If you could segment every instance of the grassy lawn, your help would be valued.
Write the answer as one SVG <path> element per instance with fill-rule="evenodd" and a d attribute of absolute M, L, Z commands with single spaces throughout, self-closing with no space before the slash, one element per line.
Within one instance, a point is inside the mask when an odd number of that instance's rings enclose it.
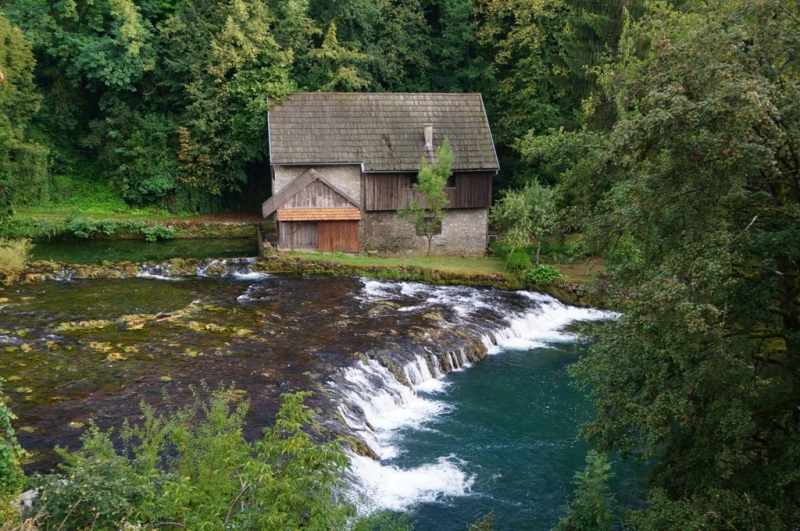
<path fill-rule="evenodd" d="M 455 274 L 470 276 L 505 274 L 504 262 L 498 258 L 490 257 L 431 256 L 399 257 L 392 257 L 388 258 L 368 256 L 355 256 L 338 253 L 332 254 L 306 253 L 296 255 L 310 260 L 328 262 L 334 262 L 355 267 L 388 267 L 409 266 Z"/>

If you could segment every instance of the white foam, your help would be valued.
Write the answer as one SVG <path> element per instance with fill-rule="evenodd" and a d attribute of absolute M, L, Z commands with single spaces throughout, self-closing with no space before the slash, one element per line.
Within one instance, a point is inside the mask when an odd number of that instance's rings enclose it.
<path fill-rule="evenodd" d="M 241 280 L 251 280 L 249 281 L 258 280 L 262 280 L 271 276 L 270 274 L 261 272 L 248 272 L 246 273 L 233 273 L 232 277 Z"/>
<path fill-rule="evenodd" d="M 401 511 L 415 504 L 439 501 L 446 497 L 456 497 L 468 495 L 475 479 L 474 475 L 468 475 L 460 469 L 466 464 L 452 455 L 438 458 L 436 462 L 408 469 L 384 465 L 369 458 L 355 455 L 350 456 L 351 468 L 361 482 L 360 494 L 365 495 L 370 503 L 379 508 Z"/>
<path fill-rule="evenodd" d="M 137 276 L 137 278 L 141 278 L 148 279 L 164 281 L 178 281 L 183 280 L 179 277 L 173 277 L 161 275 L 142 273 L 140 272 Z"/>
<path fill-rule="evenodd" d="M 410 387 L 400 384 L 393 374 L 374 360 L 342 371 L 343 379 L 330 383 L 342 398 L 340 412 L 351 430 L 369 445 L 381 460 L 377 461 L 355 455 L 351 456 L 351 467 L 357 479 L 357 491 L 367 498 L 366 506 L 384 509 L 403 510 L 414 504 L 439 501 L 446 497 L 468 495 L 475 478 L 464 471 L 464 463 L 453 454 L 414 468 L 402 469 L 391 463 L 391 459 L 402 453 L 402 429 L 427 430 L 426 423 L 447 411 L 448 406 L 428 396 L 421 396 L 416 392 L 439 393 L 447 389 L 440 355 L 454 372 L 471 366 L 464 349 L 440 354 L 419 355 L 402 369 Z M 362 298 L 367 301 L 392 300 L 407 303 L 396 311 L 423 311 L 432 306 L 445 306 L 455 310 L 457 322 L 444 324 L 449 327 L 486 318 L 483 314 L 472 316 L 476 310 L 490 311 L 496 316 L 498 325 L 483 339 L 490 354 L 496 354 L 509 350 L 526 350 L 545 347 L 552 343 L 575 341 L 576 334 L 563 329 L 575 321 L 609 320 L 619 316 L 614 313 L 565 305 L 549 295 L 525 291 L 499 296 L 497 291 L 464 287 L 441 287 L 412 282 L 387 282 L 363 279 Z"/>

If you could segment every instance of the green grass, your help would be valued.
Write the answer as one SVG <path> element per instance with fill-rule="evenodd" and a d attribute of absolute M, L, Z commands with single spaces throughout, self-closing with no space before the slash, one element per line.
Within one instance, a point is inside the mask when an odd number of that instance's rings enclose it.
<path fill-rule="evenodd" d="M 415 267 L 423 269 L 434 270 L 446 273 L 470 276 L 505 274 L 504 262 L 498 258 L 492 257 L 429 256 L 397 257 L 356 256 L 338 253 L 332 254 L 311 253 L 297 254 L 312 261 L 335 262 L 354 267 Z"/>

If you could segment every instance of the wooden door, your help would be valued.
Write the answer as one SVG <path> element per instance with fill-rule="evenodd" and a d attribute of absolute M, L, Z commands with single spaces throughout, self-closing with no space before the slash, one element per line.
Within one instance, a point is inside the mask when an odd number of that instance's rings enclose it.
<path fill-rule="evenodd" d="M 359 221 L 321 221 L 318 225 L 318 243 L 320 252 L 332 252 L 355 253 L 359 252 Z"/>
<path fill-rule="evenodd" d="M 317 250 L 318 244 L 318 222 L 280 222 L 279 225 L 279 245 L 281 250 Z"/>

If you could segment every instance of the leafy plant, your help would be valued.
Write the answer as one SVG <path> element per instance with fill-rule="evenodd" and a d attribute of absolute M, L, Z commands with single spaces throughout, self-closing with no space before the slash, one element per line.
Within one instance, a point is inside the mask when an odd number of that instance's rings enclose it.
<path fill-rule="evenodd" d="M 4 380 L 0 377 L 0 502 L 5 501 L 19 492 L 24 484 L 24 477 L 21 467 L 21 460 L 25 454 L 18 442 L 11 421 L 17 418 L 3 401 L 2 385 Z"/>
<path fill-rule="evenodd" d="M 82 438 L 82 449 L 74 453 L 58 449 L 65 462 L 61 473 L 38 479 L 38 494 L 33 513 L 47 512 L 49 516 L 43 527 L 60 529 L 113 528 L 122 521 L 149 526 L 173 522 L 188 529 L 219 530 L 234 528 L 297 530 L 326 530 L 343 528 L 351 507 L 336 495 L 343 488 L 342 477 L 347 460 L 337 443 L 317 444 L 306 431 L 311 423 L 312 413 L 302 402 L 310 393 L 286 394 L 274 427 L 265 430 L 263 440 L 247 443 L 241 433 L 248 404 L 231 387 L 219 387 L 205 398 L 197 392 L 193 405 L 159 416 L 153 407 L 142 404 L 143 422 L 135 426 L 125 425 L 120 434 L 125 448 L 121 455 L 116 453 L 109 434 L 92 425 Z"/>
<path fill-rule="evenodd" d="M 71 236 L 82 239 L 89 239 L 98 231 L 98 227 L 93 219 L 88 217 L 75 217 L 69 216 L 66 221 L 65 232 Z"/>
<path fill-rule="evenodd" d="M 614 500 L 607 483 L 613 475 L 610 471 L 611 466 L 605 454 L 593 450 L 588 453 L 586 460 L 587 464 L 584 471 L 575 473 L 576 486 L 575 491 L 575 499 L 567 505 L 567 516 L 558 523 L 553 531 L 610 531 L 613 520 L 613 513 L 611 507 Z"/>
<path fill-rule="evenodd" d="M 535 181 L 528 184 L 521 190 L 508 190 L 492 207 L 490 213 L 490 220 L 502 234 L 502 240 L 509 248 L 512 256 L 516 250 L 529 244 L 532 240 L 536 240 L 535 264 L 539 265 L 541 247 L 543 238 L 554 230 L 557 219 L 557 214 L 554 200 L 555 190 L 551 188 L 545 187 Z"/>
<path fill-rule="evenodd" d="M 23 271 L 29 258 L 29 254 L 33 246 L 29 239 L 11 240 L 13 239 L 0 238 L 0 281 L 7 284 L 13 282 L 17 275 Z"/>
<path fill-rule="evenodd" d="M 523 249 L 518 249 L 508 255 L 506 261 L 506 268 L 513 273 L 522 273 L 528 270 L 531 266 L 531 259 L 528 253 Z"/>
<path fill-rule="evenodd" d="M 537 284 L 548 284 L 563 276 L 557 267 L 545 264 L 541 264 L 529 270 L 528 276 L 531 281 Z"/>
<path fill-rule="evenodd" d="M 418 234 L 427 237 L 427 256 L 430 256 L 433 236 L 441 232 L 441 225 L 444 215 L 443 210 L 449 201 L 446 196 L 444 189 L 452 172 L 453 155 L 449 140 L 445 138 L 441 147 L 436 150 L 437 163 L 431 166 L 425 157 L 421 160 L 422 167 L 413 188 L 422 197 L 422 201 L 412 200 L 409 210 L 398 211 L 398 215 L 404 218 L 411 217 Z"/>
<path fill-rule="evenodd" d="M 174 236 L 174 229 L 160 224 L 153 224 L 141 228 L 141 233 L 144 234 L 146 242 L 155 242 L 160 239 L 172 239 Z"/>

